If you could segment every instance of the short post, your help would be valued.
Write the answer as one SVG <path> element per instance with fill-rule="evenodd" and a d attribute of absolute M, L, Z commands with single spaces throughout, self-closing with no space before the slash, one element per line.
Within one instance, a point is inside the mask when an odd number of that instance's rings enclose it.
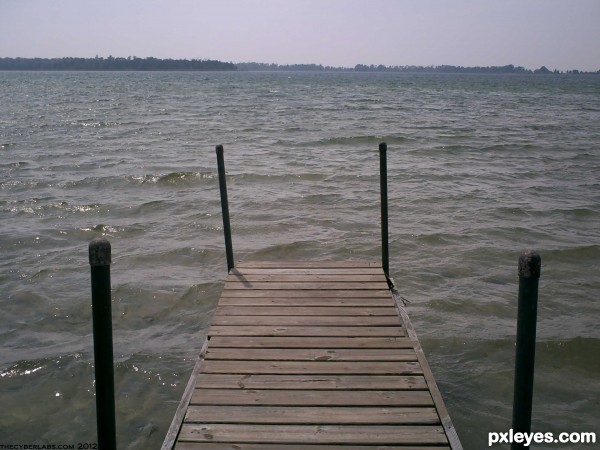
<path fill-rule="evenodd" d="M 228 203 L 225 168 L 224 161 L 224 150 L 222 145 L 217 145 L 216 148 L 218 171 L 222 211 L 225 243 L 228 273 L 234 266 L 234 262 L 232 245 L 231 232 Z"/>
<path fill-rule="evenodd" d="M 104 238 L 96 238 L 89 243 L 89 261 L 91 269 L 92 306 L 94 353 L 98 446 L 99 450 L 116 450 L 116 436 L 115 413 L 113 355 L 112 328 L 110 267 L 111 261 L 111 247 L 109 241 Z"/>
<path fill-rule="evenodd" d="M 388 205 L 387 182 L 387 144 L 383 142 L 379 144 L 380 162 L 380 174 L 381 208 L 381 224 L 382 246 L 382 267 L 385 274 L 389 280 L 389 255 L 388 232 Z"/>
<path fill-rule="evenodd" d="M 520 256 L 518 269 L 519 279 L 518 307 L 514 390 L 512 428 L 514 433 L 518 432 L 531 433 L 531 421 L 535 355 L 537 310 L 538 298 L 538 287 L 541 270 L 541 257 L 536 251 L 527 251 Z M 512 443 L 511 450 L 527 448 L 522 444 Z"/>

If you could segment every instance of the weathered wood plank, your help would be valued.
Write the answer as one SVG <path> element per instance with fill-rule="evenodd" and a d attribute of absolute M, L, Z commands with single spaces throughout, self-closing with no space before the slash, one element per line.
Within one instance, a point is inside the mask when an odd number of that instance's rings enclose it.
<path fill-rule="evenodd" d="M 335 374 L 346 375 L 350 374 L 361 375 L 420 375 L 422 372 L 419 364 L 414 362 L 369 362 L 313 361 L 249 361 L 205 360 L 203 367 L 203 373 L 244 374 Z"/>
<path fill-rule="evenodd" d="M 386 283 L 386 279 L 382 272 L 375 274 L 270 274 L 250 274 L 238 271 L 228 273 L 227 283 L 238 282 L 244 283 L 267 282 L 301 282 L 305 283 L 324 282 L 346 283 L 351 282 L 379 282 Z"/>
<path fill-rule="evenodd" d="M 345 260 L 343 261 L 243 261 L 237 263 L 236 268 L 243 270 L 247 268 L 302 268 L 300 269 L 313 268 L 381 268 L 381 262 L 375 261 L 357 261 Z"/>
<path fill-rule="evenodd" d="M 355 290 L 346 287 L 336 290 L 329 289 L 323 290 L 314 290 L 310 289 L 302 290 L 296 290 L 292 289 L 284 290 L 237 289 L 224 289 L 221 294 L 221 298 L 234 297 L 272 297 L 295 298 L 301 298 L 305 297 L 312 298 L 319 298 L 323 297 L 332 298 L 363 298 L 366 296 L 370 298 L 384 298 L 389 299 L 391 298 L 389 290 L 385 289 L 373 290 Z"/>
<path fill-rule="evenodd" d="M 308 297 L 290 297 L 286 298 L 278 297 L 235 297 L 222 297 L 219 302 L 219 306 L 279 306 L 283 307 L 292 306 L 315 307 L 325 306 L 332 307 L 390 307 L 393 303 L 390 298 L 340 298 L 318 297 L 314 298 Z"/>
<path fill-rule="evenodd" d="M 271 325 L 264 325 L 258 326 L 254 325 L 226 326 L 213 325 L 209 330 L 209 336 L 301 336 L 312 337 L 319 336 L 342 337 L 346 336 L 353 337 L 405 337 L 403 326 L 390 326 L 386 327 L 380 326 L 375 327 L 371 326 L 337 326 L 333 327 L 329 326 L 293 326 Z"/>
<path fill-rule="evenodd" d="M 297 275 L 374 275 L 372 274 L 378 275 L 382 274 L 382 267 L 340 267 L 318 268 L 267 268 L 241 267 L 237 266 L 230 271 L 231 274 L 256 275 L 270 274 Z"/>
<path fill-rule="evenodd" d="M 298 445 L 292 444 L 274 444 L 230 443 L 197 442 L 185 442 L 177 444 L 176 450 L 275 450 L 450 450 L 450 447 L 444 446 L 437 446 L 433 447 L 427 446 L 403 446 L 387 445 L 367 446 L 345 445 L 325 444 L 321 445 L 317 444 L 302 444 Z"/>
<path fill-rule="evenodd" d="M 299 348 L 295 349 L 249 348 L 214 348 L 210 347 L 205 356 L 206 360 L 268 360 L 291 361 L 417 361 L 416 355 L 413 349 L 334 349 L 313 349 L 307 348 L 303 349 Z"/>
<path fill-rule="evenodd" d="M 411 340 L 407 338 L 391 337 L 357 337 L 353 336 L 343 337 L 283 337 L 245 336 L 241 337 L 237 336 L 232 337 L 226 336 L 212 336 L 210 340 L 210 345 L 212 349 L 221 347 L 226 348 L 311 348 L 315 349 L 330 348 L 401 348 L 412 349 L 413 345 Z"/>
<path fill-rule="evenodd" d="M 228 389 L 195 389 L 189 405 L 252 405 L 257 406 L 264 405 L 342 406 L 433 406 L 433 401 L 428 391 L 413 390 L 397 391 L 387 390 L 381 391 L 353 390 L 282 390 Z"/>
<path fill-rule="evenodd" d="M 196 380 L 196 388 L 246 389 L 306 389 L 319 390 L 323 389 L 358 390 L 424 390 L 428 388 L 423 376 L 377 375 L 279 375 L 236 374 L 236 375 L 218 373 L 214 374 L 208 373 L 202 373 Z"/>
<path fill-rule="evenodd" d="M 324 444 L 301 444 L 297 445 L 293 444 L 274 444 L 232 443 L 199 442 L 183 442 L 176 445 L 175 450 L 271 450 L 450 450 L 450 447 L 444 446 L 407 446 L 385 445 L 367 446 Z"/>
<path fill-rule="evenodd" d="M 231 326 L 246 325 L 253 325 L 257 326 L 264 325 L 289 326 L 329 326 L 333 327 L 338 326 L 400 326 L 400 322 L 398 316 L 226 316 L 218 315 L 213 317 L 213 325 L 227 325 Z"/>
<path fill-rule="evenodd" d="M 387 283 L 381 281 L 377 282 L 321 282 L 317 281 L 297 282 L 246 282 L 228 281 L 224 287 L 224 291 L 235 290 L 245 290 L 249 289 L 256 290 L 340 290 L 344 289 L 349 290 L 381 290 L 386 289 Z"/>
<path fill-rule="evenodd" d="M 191 405 L 187 412 L 186 423 L 226 423 L 283 424 L 369 424 L 382 425 L 405 424 L 436 425 L 440 422 L 434 407 L 340 407 L 323 406 L 317 407 L 297 406 L 293 407 L 285 406 L 212 406 Z"/>
<path fill-rule="evenodd" d="M 346 307 L 348 306 L 334 307 L 323 306 L 317 307 L 291 306 L 225 306 L 221 305 L 216 308 L 215 315 L 239 316 L 271 315 L 276 316 L 288 316 L 292 315 L 303 316 L 321 315 L 334 316 L 392 316 L 397 318 L 397 313 L 394 306 L 384 307 L 373 307 L 369 306 L 361 307 Z M 401 323 L 397 319 L 396 323 Z"/>
<path fill-rule="evenodd" d="M 384 425 L 377 426 L 371 425 L 243 425 L 219 424 L 184 424 L 179 435 L 179 441 L 229 442 L 258 443 L 305 444 L 318 443 L 376 445 L 402 444 L 411 445 L 425 444 L 431 445 L 448 443 L 442 426 Z"/>

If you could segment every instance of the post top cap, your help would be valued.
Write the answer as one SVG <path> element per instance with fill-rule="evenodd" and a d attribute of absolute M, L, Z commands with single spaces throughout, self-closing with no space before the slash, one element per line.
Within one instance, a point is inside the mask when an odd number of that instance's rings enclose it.
<path fill-rule="evenodd" d="M 521 254 L 519 259 L 518 274 L 520 278 L 539 279 L 541 274 L 541 258 L 539 254 L 534 250 L 527 250 Z"/>
<path fill-rule="evenodd" d="M 217 153 L 221 152 L 221 154 L 224 150 L 223 146 L 224 145 L 220 144 L 216 146 L 216 151 Z"/>
<path fill-rule="evenodd" d="M 102 237 L 98 237 L 93 239 L 89 244 L 89 264 L 92 266 L 107 266 L 111 264 L 111 247 L 110 243 L 106 238 Z"/>

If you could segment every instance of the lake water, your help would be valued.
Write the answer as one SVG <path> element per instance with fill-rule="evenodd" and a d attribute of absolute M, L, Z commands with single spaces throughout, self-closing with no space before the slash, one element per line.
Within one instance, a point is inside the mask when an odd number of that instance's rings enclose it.
<path fill-rule="evenodd" d="M 487 448 L 488 431 L 507 432 L 511 424 L 518 258 L 523 249 L 536 248 L 542 256 L 533 423 L 533 432 L 600 431 L 600 76 L 426 75 L 334 73 L 90 73 L 0 72 L 0 396 L 0 444 L 70 444 L 96 442 L 90 283 L 87 245 L 92 238 L 105 235 L 112 244 L 113 315 L 118 442 L 125 449 L 159 448 L 183 392 L 227 274 L 214 145 L 224 144 L 235 260 L 376 259 L 380 258 L 378 143 L 388 143 L 391 273 L 402 296 L 410 301 L 408 310 L 465 449 Z"/>

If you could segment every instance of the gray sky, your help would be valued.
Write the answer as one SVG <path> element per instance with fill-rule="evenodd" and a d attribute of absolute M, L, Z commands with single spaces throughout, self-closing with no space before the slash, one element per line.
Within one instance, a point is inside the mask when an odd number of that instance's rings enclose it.
<path fill-rule="evenodd" d="M 225 62 L 306 63 L 352 67 L 357 64 L 412 65 L 442 65 L 482 66 L 514 64 L 533 69 L 545 65 L 550 69 L 567 69 L 600 70 L 600 0 L 278 0 L 0 0 L 0 57 L 122 56 L 217 59 Z"/>

